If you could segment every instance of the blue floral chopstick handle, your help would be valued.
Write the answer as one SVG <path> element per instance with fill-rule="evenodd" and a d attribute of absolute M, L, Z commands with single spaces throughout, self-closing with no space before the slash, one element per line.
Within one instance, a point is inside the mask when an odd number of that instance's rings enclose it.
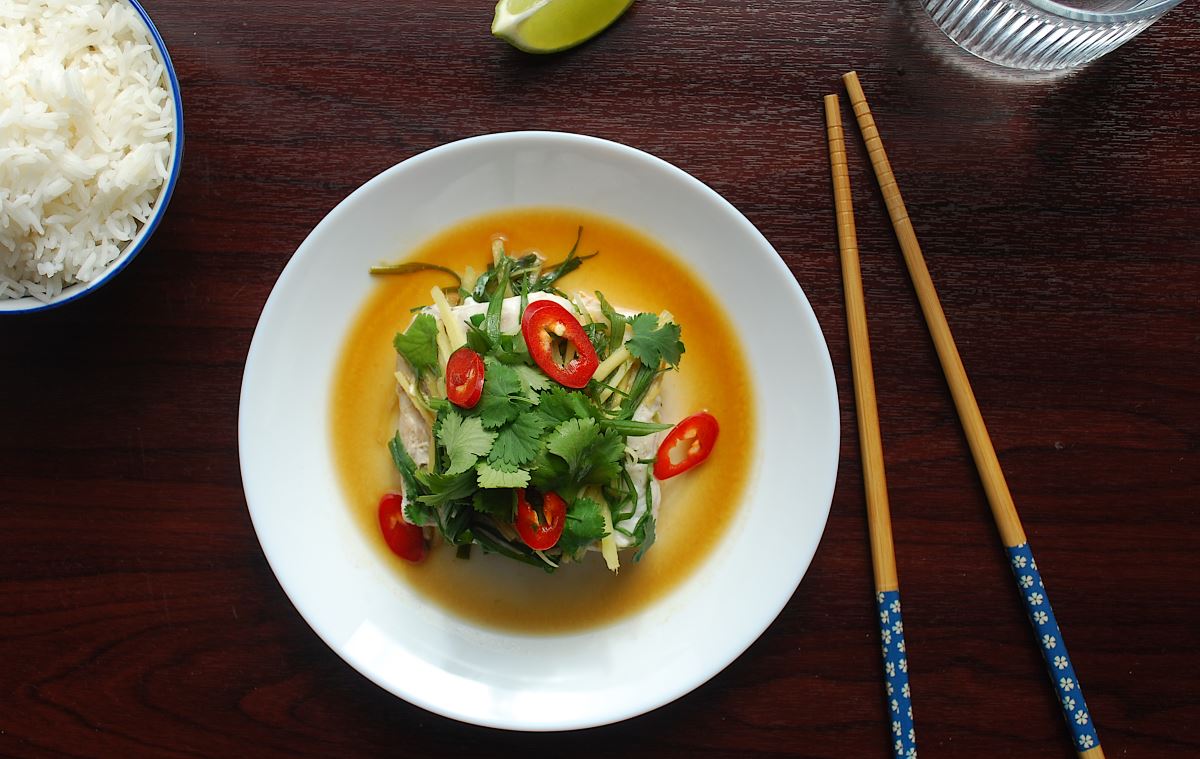
<path fill-rule="evenodd" d="M 1082 753 L 1099 747 L 1099 738 L 1089 713 L 1076 675 L 1028 543 L 1024 543 L 1007 549 L 1012 569 L 1040 646 L 1052 683 L 1059 698 L 1063 713 L 1077 751 Z"/>
<path fill-rule="evenodd" d="M 898 589 L 877 592 L 886 691 L 891 723 L 894 756 L 898 759 L 916 759 L 917 753 L 908 671 L 908 665 Z"/>

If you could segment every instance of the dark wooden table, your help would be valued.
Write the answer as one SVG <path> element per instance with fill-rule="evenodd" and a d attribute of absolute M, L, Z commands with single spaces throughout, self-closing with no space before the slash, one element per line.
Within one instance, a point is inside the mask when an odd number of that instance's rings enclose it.
<path fill-rule="evenodd" d="M 333 756 L 464 754 L 889 756 L 850 369 L 820 101 L 849 67 L 860 72 L 970 376 L 1043 571 L 1109 757 L 1200 753 L 1200 515 L 1200 302 L 1200 8 L 1187 2 L 1125 48 L 1077 73 L 1053 79 L 1016 76 L 966 57 L 938 35 L 915 2 L 643 1 L 601 39 L 562 56 L 530 58 L 489 37 L 490 2 L 151 2 L 145 3 L 169 46 L 185 93 L 186 147 L 182 176 L 163 226 L 133 266 L 94 296 L 56 313 L 0 320 L 2 425 L 0 460 L 0 755 Z M 474 134 L 527 128 L 579 131 L 641 147 L 693 173 L 739 207 L 778 249 L 813 303 L 831 349 L 841 395 L 843 437 L 839 478 L 828 527 L 809 573 L 778 620 L 741 658 L 699 690 L 647 716 L 583 733 L 532 737 L 466 726 L 426 713 L 378 689 L 332 653 L 300 619 L 268 568 L 249 520 L 240 481 L 236 434 L 242 366 L 259 312 L 278 274 L 307 232 L 347 193 L 383 169 L 435 145 Z M 1073 756 L 862 147 L 854 131 L 850 152 L 922 757 L 1066 757 Z"/>

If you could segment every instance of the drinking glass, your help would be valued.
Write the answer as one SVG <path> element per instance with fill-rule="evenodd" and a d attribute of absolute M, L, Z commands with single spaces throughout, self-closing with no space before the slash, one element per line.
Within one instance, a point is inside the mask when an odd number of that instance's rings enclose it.
<path fill-rule="evenodd" d="M 1009 67 L 1044 71 L 1071 68 L 1096 59 L 1131 39 L 1183 0 L 1066 0 L 1060 3 L 1049 0 L 921 0 L 926 9 L 943 32 L 967 51 L 980 57 Z"/>

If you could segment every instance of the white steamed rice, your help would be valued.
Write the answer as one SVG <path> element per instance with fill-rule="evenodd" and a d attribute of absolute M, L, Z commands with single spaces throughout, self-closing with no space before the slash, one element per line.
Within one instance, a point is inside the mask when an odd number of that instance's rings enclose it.
<path fill-rule="evenodd" d="M 149 217 L 168 174 L 174 130 L 174 107 L 163 64 L 144 23 L 129 3 L 109 0 L 0 0 L 0 298 L 31 296 L 47 302 L 69 284 L 91 282 L 113 263 Z"/>

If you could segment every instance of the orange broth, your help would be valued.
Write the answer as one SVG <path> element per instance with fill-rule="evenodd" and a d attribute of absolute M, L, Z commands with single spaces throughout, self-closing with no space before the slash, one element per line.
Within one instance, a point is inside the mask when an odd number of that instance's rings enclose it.
<path fill-rule="evenodd" d="M 607 624 L 645 607 L 687 578 L 715 549 L 742 501 L 754 451 L 753 409 L 748 372 L 737 338 L 718 301 L 684 264 L 643 234 L 610 219 L 567 209 L 536 208 L 502 212 L 473 219 L 443 232 L 412 252 L 408 260 L 435 262 L 461 272 L 469 265 L 480 272 L 490 260 L 491 239 L 502 234 L 510 256 L 539 250 L 551 264 L 562 260 L 583 226 L 579 254 L 600 253 L 558 283 L 565 292 L 601 290 L 615 306 L 656 313 L 669 309 L 681 326 L 686 350 L 679 369 L 664 378 L 662 419 L 671 423 L 704 408 L 719 419 L 722 429 L 714 452 L 703 465 L 663 484 L 656 541 L 637 564 L 631 551 L 622 552 L 620 573 L 609 573 L 597 551 L 588 553 L 582 562 L 563 566 L 553 574 L 473 548 L 470 560 L 456 559 L 454 547 L 436 541 L 425 561 L 414 565 L 390 554 L 380 534 L 375 510 L 382 494 L 402 489 L 385 445 L 396 431 L 397 403 L 392 336 L 409 325 L 412 307 L 429 304 L 431 287 L 448 284 L 448 275 L 435 273 L 381 277 L 348 333 L 336 373 L 330 412 L 335 462 L 347 503 L 381 558 L 418 593 L 456 615 L 480 625 L 529 633 L 560 633 Z"/>

